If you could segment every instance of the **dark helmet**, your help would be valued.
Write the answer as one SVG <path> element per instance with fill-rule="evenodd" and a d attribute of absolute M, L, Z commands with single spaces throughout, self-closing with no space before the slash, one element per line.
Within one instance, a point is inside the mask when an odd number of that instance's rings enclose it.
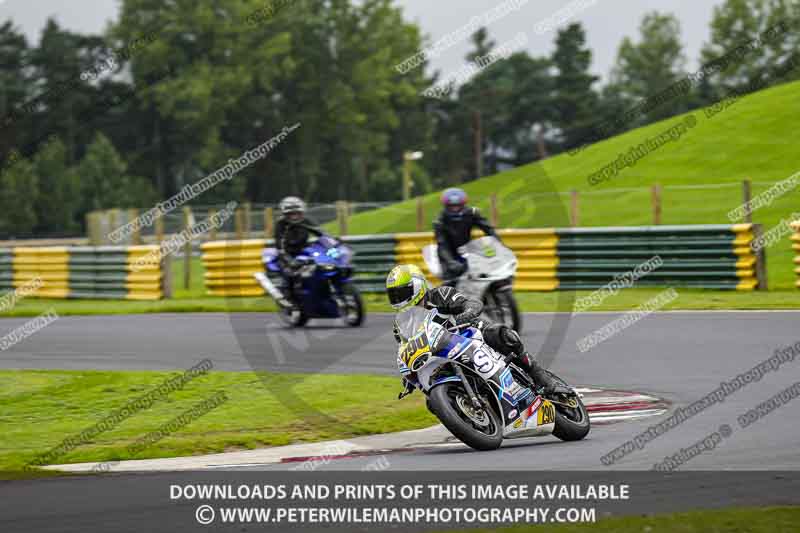
<path fill-rule="evenodd" d="M 441 203 L 443 204 L 446 214 L 451 217 L 459 217 L 464 213 L 468 199 L 468 195 L 463 189 L 457 188 L 448 188 L 441 194 Z"/>

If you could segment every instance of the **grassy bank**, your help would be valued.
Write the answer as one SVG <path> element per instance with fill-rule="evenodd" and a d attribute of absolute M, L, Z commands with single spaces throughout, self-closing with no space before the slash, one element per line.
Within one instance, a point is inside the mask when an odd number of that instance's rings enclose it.
<path fill-rule="evenodd" d="M 218 372 L 213 370 L 188 382 L 181 390 L 177 390 L 57 459 L 56 463 L 86 462 L 183 456 L 334 439 L 428 427 L 436 422 L 425 408 L 421 394 L 399 401 L 395 400 L 400 387 L 398 378 L 357 375 L 322 375 L 256 374 L 248 372 Z M 65 439 L 93 426 L 130 401 L 141 397 L 179 372 L 77 371 L 0 371 L 0 402 L 4 431 L 0 433 L 0 471 L 19 472 L 25 464 L 59 444 Z M 126 447 L 219 392 L 229 399 L 174 433 L 136 453 L 130 453 Z"/>

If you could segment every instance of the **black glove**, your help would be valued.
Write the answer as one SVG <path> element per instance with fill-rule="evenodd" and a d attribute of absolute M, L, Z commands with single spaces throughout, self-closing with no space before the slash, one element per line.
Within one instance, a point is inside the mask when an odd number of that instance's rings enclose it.
<path fill-rule="evenodd" d="M 456 325 L 462 326 L 463 325 L 471 325 L 477 319 L 479 315 L 476 315 L 472 310 L 468 310 L 454 317 Z"/>

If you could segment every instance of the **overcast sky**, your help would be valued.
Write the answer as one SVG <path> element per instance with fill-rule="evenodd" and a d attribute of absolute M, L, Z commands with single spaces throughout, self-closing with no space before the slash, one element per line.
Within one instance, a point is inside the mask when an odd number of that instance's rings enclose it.
<path fill-rule="evenodd" d="M 519 9 L 487 26 L 491 36 L 498 44 L 513 40 L 520 31 L 527 35 L 527 48 L 532 55 L 538 56 L 550 53 L 553 45 L 554 32 L 536 33 L 538 24 L 570 6 L 579 8 L 573 19 L 581 22 L 587 31 L 588 42 L 593 52 L 593 72 L 605 77 L 614 61 L 619 44 L 624 36 L 637 37 L 639 23 L 644 13 L 653 10 L 675 13 L 681 23 L 684 46 L 689 68 L 696 67 L 700 48 L 709 36 L 708 28 L 713 6 L 721 4 L 723 0 L 514 0 Z M 35 42 L 48 16 L 54 16 L 62 26 L 74 31 L 99 33 L 115 18 L 120 0 L 0 0 L 0 19 L 10 18 L 24 31 L 30 41 Z M 467 24 L 472 17 L 479 16 L 507 0 L 395 0 L 396 4 L 402 6 L 408 18 L 418 23 L 433 42 Z M 443 52 L 432 64 L 446 74 L 459 68 L 469 47 L 465 42 Z"/>

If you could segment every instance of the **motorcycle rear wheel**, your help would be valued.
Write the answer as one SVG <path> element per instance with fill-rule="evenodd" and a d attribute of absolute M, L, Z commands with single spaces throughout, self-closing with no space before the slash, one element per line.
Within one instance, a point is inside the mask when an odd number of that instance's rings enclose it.
<path fill-rule="evenodd" d="M 470 401 L 465 390 L 462 385 L 456 382 L 447 382 L 433 388 L 430 393 L 428 406 L 431 411 L 454 436 L 467 445 L 476 450 L 487 451 L 499 448 L 503 440 L 503 426 L 498 414 L 490 406 L 488 398 L 483 397 L 484 409 L 478 413 L 467 414 L 470 408 Z"/>

